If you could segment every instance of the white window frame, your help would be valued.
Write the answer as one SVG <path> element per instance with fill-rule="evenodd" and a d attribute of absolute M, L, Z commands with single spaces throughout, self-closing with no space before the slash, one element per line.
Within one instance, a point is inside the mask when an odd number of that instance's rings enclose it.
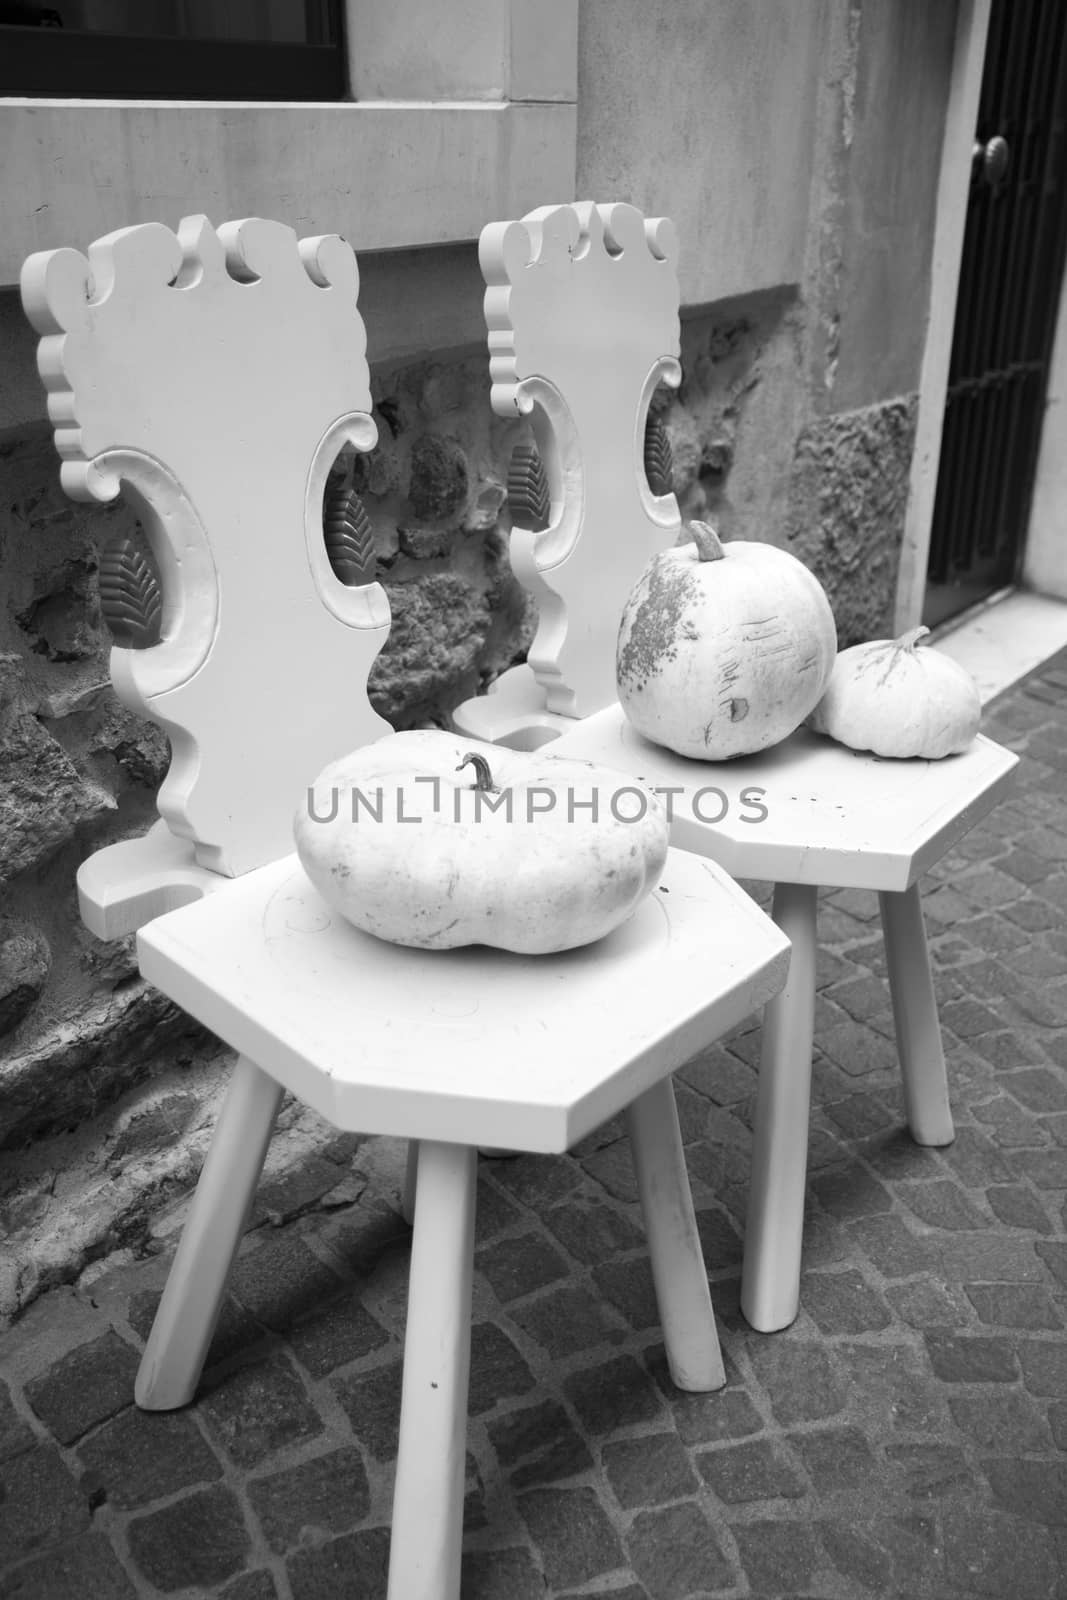
<path fill-rule="evenodd" d="M 519 216 L 534 206 L 576 198 L 577 0 L 363 0 L 345 0 L 352 100 L 332 103 L 116 101 L 0 98 L 0 216 L 0 285 L 15 285 L 24 258 L 35 250 L 86 244 L 115 228 L 152 220 L 174 226 L 186 214 L 205 213 L 215 222 L 254 214 L 287 222 L 300 235 L 341 232 L 357 250 L 396 249 L 476 240 L 485 222 Z"/>

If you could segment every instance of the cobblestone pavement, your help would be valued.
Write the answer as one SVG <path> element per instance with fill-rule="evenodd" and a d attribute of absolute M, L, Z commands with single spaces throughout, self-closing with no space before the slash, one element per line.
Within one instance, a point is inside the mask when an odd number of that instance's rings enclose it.
<path fill-rule="evenodd" d="M 875 897 L 852 892 L 825 896 L 802 1314 L 788 1332 L 761 1337 L 740 1319 L 736 1302 L 759 1034 L 749 1026 L 678 1075 L 678 1100 L 730 1378 L 723 1393 L 697 1397 L 674 1391 L 666 1375 L 625 1136 L 610 1124 L 567 1157 L 482 1161 L 476 1273 L 463 1600 L 682 1600 L 691 1596 L 1044 1600 L 1067 1591 L 1067 652 L 991 707 L 983 727 L 1024 754 L 1016 793 L 933 874 L 925 897 L 958 1130 L 953 1147 L 922 1151 L 905 1135 Z M 111 1265 L 90 1283 L 47 1295 L 0 1342 L 0 1594 L 7 1600 L 112 1600 L 132 1596 L 224 1596 L 228 1600 L 370 1600 L 384 1595 L 409 1235 L 396 1210 L 396 1148 L 349 1138 L 261 1197 L 197 1404 L 183 1413 L 144 1415 L 130 1405 L 134 1374 L 166 1268 L 166 1253 Z"/>

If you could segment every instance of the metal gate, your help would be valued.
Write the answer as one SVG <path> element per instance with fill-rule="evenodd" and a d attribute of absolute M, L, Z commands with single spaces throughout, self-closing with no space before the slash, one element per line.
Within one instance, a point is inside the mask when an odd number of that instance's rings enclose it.
<path fill-rule="evenodd" d="M 931 541 L 923 621 L 932 626 L 1014 581 L 1021 557 L 1030 504 L 1067 243 L 1067 3 L 1063 0 L 993 0 L 975 143 Z"/>

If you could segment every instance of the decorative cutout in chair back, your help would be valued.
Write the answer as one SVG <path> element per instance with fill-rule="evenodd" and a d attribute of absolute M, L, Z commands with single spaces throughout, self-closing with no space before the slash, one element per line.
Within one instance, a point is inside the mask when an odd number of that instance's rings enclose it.
<path fill-rule="evenodd" d="M 97 240 L 87 254 L 63 248 L 30 256 L 22 272 L 23 305 L 41 339 L 39 355 L 65 490 L 75 499 L 108 501 L 123 490 L 141 514 L 157 572 L 118 551 L 106 556 L 102 577 L 109 620 L 119 625 L 110 668 L 124 704 L 159 723 L 171 737 L 172 761 L 158 804 L 172 832 L 194 841 L 199 864 L 232 877 L 290 851 L 292 815 L 323 764 L 390 730 L 366 700 L 367 675 L 389 632 L 389 608 L 358 527 L 341 552 L 368 574 L 357 583 L 335 572 L 323 529 L 323 501 L 329 469 L 345 443 L 365 452 L 375 444 L 355 253 L 338 235 L 303 239 L 281 223 L 252 218 L 213 228 L 205 217 L 189 217 L 175 233 L 161 224 L 136 225 Z M 156 579 L 162 591 L 162 618 L 152 618 Z"/>
<path fill-rule="evenodd" d="M 495 223 L 483 230 L 480 242 L 494 409 L 502 417 L 529 415 L 547 479 L 551 510 L 546 526 L 539 515 L 513 526 L 510 550 L 513 568 L 540 604 L 540 623 L 528 660 L 546 695 L 547 710 L 578 717 L 600 710 L 615 699 L 615 643 L 624 602 L 651 556 L 674 543 L 681 526 L 678 506 L 662 469 L 654 482 L 646 473 L 646 460 L 663 469 L 662 446 L 645 451 L 649 403 L 658 384 L 680 384 L 677 242 L 669 219 L 646 219 L 631 205 L 585 203 L 539 208 L 519 221 Z M 541 508 L 529 457 L 514 474 L 519 492 L 511 494 L 512 513 Z"/>

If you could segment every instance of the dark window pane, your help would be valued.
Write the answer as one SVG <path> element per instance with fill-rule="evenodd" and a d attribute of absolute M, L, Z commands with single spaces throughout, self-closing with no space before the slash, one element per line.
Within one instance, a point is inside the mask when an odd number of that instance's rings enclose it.
<path fill-rule="evenodd" d="M 205 0 L 0 0 L 0 94 L 65 98 L 338 99 L 346 94 L 346 80 L 340 0 L 228 0 L 227 5 Z"/>

